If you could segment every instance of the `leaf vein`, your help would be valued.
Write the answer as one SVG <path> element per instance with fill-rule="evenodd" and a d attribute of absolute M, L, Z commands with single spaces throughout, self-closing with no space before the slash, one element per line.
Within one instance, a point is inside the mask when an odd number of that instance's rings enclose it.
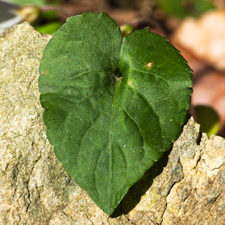
<path fill-rule="evenodd" d="M 144 71 L 138 70 L 128 70 L 134 72 L 145 73 L 150 74 L 163 80 L 169 88 L 170 92 L 169 91 L 169 96 L 175 101 L 177 105 L 179 105 L 178 103 L 178 99 L 177 101 L 172 95 L 172 91 L 173 93 L 172 88 L 166 79 L 163 78 L 163 77 L 151 72 Z"/>
<path fill-rule="evenodd" d="M 159 125 L 161 135 L 162 137 L 162 127 L 159 117 L 154 108 L 151 104 L 142 93 L 141 93 L 137 90 L 127 84 L 124 84 L 127 86 L 136 93 L 144 99 L 148 105 L 153 111 L 157 118 L 158 119 Z"/>
<path fill-rule="evenodd" d="M 127 115 L 136 125 L 138 127 L 139 133 L 140 133 L 142 138 L 142 144 L 143 142 L 142 146 L 143 144 L 143 148 L 145 151 L 144 146 L 144 140 L 143 135 L 141 131 L 141 129 L 139 125 L 132 117 L 127 111 L 124 107 L 117 103 L 121 108 Z"/>

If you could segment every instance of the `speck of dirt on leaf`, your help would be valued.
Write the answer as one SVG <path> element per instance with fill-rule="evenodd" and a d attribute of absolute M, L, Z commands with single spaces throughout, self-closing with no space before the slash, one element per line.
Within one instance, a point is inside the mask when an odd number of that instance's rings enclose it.
<path fill-rule="evenodd" d="M 146 64 L 146 67 L 149 69 L 151 69 L 153 64 L 154 63 L 150 62 Z"/>

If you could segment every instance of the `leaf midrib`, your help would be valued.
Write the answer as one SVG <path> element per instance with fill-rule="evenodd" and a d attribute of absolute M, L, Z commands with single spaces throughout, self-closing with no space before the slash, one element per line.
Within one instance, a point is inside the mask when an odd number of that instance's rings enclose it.
<path fill-rule="evenodd" d="M 113 168 L 112 161 L 112 143 L 114 131 L 114 122 L 115 110 L 117 94 L 119 86 L 121 82 L 121 79 L 119 79 L 116 84 L 116 86 L 115 93 L 114 93 L 112 106 L 110 124 L 111 122 L 110 127 L 109 146 L 109 166 L 109 178 L 110 186 L 109 184 L 110 190 L 110 199 L 109 204 L 110 206 L 112 201 L 113 201 L 112 197 L 113 197 L 111 193 L 112 193 L 113 188 L 112 187 L 112 166 Z"/>

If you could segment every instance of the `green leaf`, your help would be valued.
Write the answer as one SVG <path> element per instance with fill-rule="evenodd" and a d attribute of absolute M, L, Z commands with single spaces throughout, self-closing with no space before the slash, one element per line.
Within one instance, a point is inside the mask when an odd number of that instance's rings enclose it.
<path fill-rule="evenodd" d="M 189 16 L 193 16 L 197 17 L 209 10 L 217 9 L 216 8 L 215 4 L 213 1 L 209 0 L 169 0 L 171 1 L 165 0 L 158 0 L 157 3 L 158 7 L 165 13 L 179 18 L 182 19 Z"/>
<path fill-rule="evenodd" d="M 53 34 L 56 30 L 60 28 L 62 24 L 61 22 L 52 22 L 47 24 L 39 26 L 34 26 L 35 29 L 41 33 L 46 33 Z"/>
<path fill-rule="evenodd" d="M 76 182 L 81 188 L 85 189 L 94 202 L 110 216 L 131 186 L 139 180 L 150 167 L 167 151 L 171 149 L 173 143 L 178 137 L 182 129 L 182 125 L 185 121 L 192 91 L 191 71 L 186 62 L 175 48 L 169 43 L 167 39 L 157 34 L 144 30 L 135 31 L 122 40 L 121 33 L 115 22 L 105 13 L 87 13 L 69 18 L 66 23 L 56 32 L 44 51 L 40 67 L 39 89 L 41 93 L 40 100 L 42 105 L 45 109 L 43 117 L 47 128 L 47 135 L 54 148 L 56 156 L 63 164 L 68 174 L 74 178 Z"/>
<path fill-rule="evenodd" d="M 207 106 L 202 105 L 198 105 L 194 107 L 194 110 L 196 122 L 200 124 L 201 126 L 201 127 L 200 131 L 203 132 L 207 133 L 208 137 L 209 136 L 213 134 L 217 134 L 219 130 L 220 126 L 220 120 L 219 116 L 216 111 L 212 108 Z"/>
<path fill-rule="evenodd" d="M 16 3 L 20 5 L 32 5 L 30 4 L 34 5 L 39 6 L 47 5 L 47 2 L 44 0 L 9 0 L 12 2 Z"/>

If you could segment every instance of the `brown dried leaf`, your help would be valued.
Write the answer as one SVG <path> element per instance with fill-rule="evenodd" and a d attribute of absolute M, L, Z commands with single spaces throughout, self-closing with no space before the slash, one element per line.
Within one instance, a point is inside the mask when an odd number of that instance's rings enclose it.
<path fill-rule="evenodd" d="M 219 114 L 220 119 L 221 123 L 220 127 L 223 127 L 225 124 L 225 73 L 224 73 L 213 71 L 211 72 L 210 72 L 206 75 L 193 86 L 192 102 L 192 106 L 203 105 L 211 107 Z"/>
<path fill-rule="evenodd" d="M 188 50 L 201 59 L 202 59 L 212 65 L 216 68 L 220 70 L 225 70 L 225 10 L 215 10 L 217 11 L 212 11 L 205 13 L 202 17 L 198 19 L 190 18 L 185 19 L 178 28 L 174 34 L 174 38 L 178 44 L 182 46 Z"/>

